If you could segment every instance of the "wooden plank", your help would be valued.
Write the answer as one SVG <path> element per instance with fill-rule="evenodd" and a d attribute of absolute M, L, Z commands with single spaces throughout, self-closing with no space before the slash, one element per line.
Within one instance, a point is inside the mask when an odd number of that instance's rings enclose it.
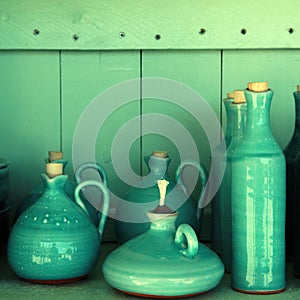
<path fill-rule="evenodd" d="M 40 181 L 40 174 L 45 171 L 44 159 L 48 154 L 48 150 L 60 148 L 60 116 L 59 109 L 60 105 L 59 92 L 59 65 L 58 52 L 20 51 L 0 51 L 0 71 L 1 91 L 2 91 L 0 116 L 1 156 L 10 160 L 10 198 L 13 203 L 12 213 L 23 197 L 33 189 Z"/>
<path fill-rule="evenodd" d="M 174 174 L 181 161 L 182 157 L 193 154 L 195 149 L 199 156 L 199 160 L 203 163 L 209 172 L 211 165 L 211 150 L 205 125 L 211 128 L 215 125 L 219 126 L 220 107 L 221 57 L 219 51 L 204 51 L 192 50 L 188 51 L 174 50 L 172 51 L 144 51 L 142 60 L 143 72 L 143 78 L 155 78 L 162 83 L 155 85 L 151 88 L 160 90 L 162 97 L 152 98 L 147 96 L 151 94 L 151 90 L 146 91 L 143 82 L 142 125 L 142 134 L 143 132 L 142 145 L 143 155 L 151 154 L 153 150 L 163 150 L 167 151 L 172 159 L 169 168 L 169 175 L 174 181 Z M 206 209 L 207 215 L 204 219 L 202 238 L 209 239 L 210 223 L 209 207 Z M 195 177 L 197 171 L 190 168 L 184 174 L 185 183 L 190 191 L 195 187 L 190 185 L 191 179 Z M 199 119 L 196 113 L 206 110 L 204 102 L 208 104 L 218 123 L 214 125 L 214 120 L 207 115 Z M 199 96 L 195 102 L 185 96 L 189 95 L 188 89 L 193 89 Z M 197 199 L 201 188 L 199 183 L 194 191 L 193 196 Z M 153 123 L 149 125 L 148 115 L 153 114 Z M 165 80 L 172 80 L 173 90 Z M 189 134 L 191 138 L 191 142 L 185 142 Z M 148 133 L 150 127 L 153 133 Z M 146 167 L 143 174 L 147 174 Z M 162 92 L 166 89 L 166 95 Z M 216 138 L 218 141 L 219 135 Z M 186 86 L 184 89 L 182 85 Z"/>
<path fill-rule="evenodd" d="M 154 1 L 138 0 L 125 2 L 120 0 L 103 1 L 91 0 L 81 1 L 77 0 L 51 1 L 25 0 L 21 2 L 17 0 L 1 0 L 0 5 L 0 49 L 88 49 L 92 50 L 103 49 L 222 49 L 299 48 L 300 37 L 297 33 L 300 29 L 300 20 L 296 12 L 300 7 L 300 2 L 296 0 L 287 1 L 281 0 L 275 2 L 271 0 L 254 1 L 238 0 L 228 1 L 192 0 L 186 1 L 158 0 Z"/>
<path fill-rule="evenodd" d="M 139 143 L 134 143 L 129 154 L 122 143 L 122 138 L 128 139 L 127 132 L 122 136 L 116 137 L 126 123 L 139 118 L 140 111 L 139 86 L 139 51 L 85 51 L 81 52 L 71 51 L 63 51 L 62 56 L 62 132 L 63 150 L 69 162 L 67 171 L 71 174 L 73 173 L 74 154 L 76 162 L 79 155 L 82 162 L 90 160 L 88 154 L 91 150 L 95 152 L 94 160 L 104 168 L 108 178 L 109 190 L 119 197 L 123 197 L 130 186 L 121 178 L 118 170 L 122 169 L 124 176 L 124 168 L 128 167 L 125 163 L 130 162 L 134 172 L 139 176 L 140 156 Z M 128 80 L 134 80 L 133 90 L 137 98 L 129 101 L 126 95 L 128 86 L 126 86 Z M 134 142 L 140 133 L 139 123 L 129 132 L 135 136 Z M 111 90 L 116 91 L 115 98 L 106 93 Z M 79 137 L 80 144 L 73 145 L 75 137 Z M 82 137 L 78 132 L 81 127 L 85 131 Z M 98 177 L 94 174 L 87 174 L 90 178 Z M 129 175 L 130 170 L 125 169 L 125 174 Z M 112 144 L 116 151 L 112 152 Z M 121 160 L 121 164 L 114 164 Z M 124 85 L 119 86 L 120 82 Z M 83 118 L 88 115 L 87 119 Z"/>
<path fill-rule="evenodd" d="M 274 91 L 271 109 L 271 127 L 274 135 L 283 149 L 290 140 L 294 127 L 295 114 L 293 92 L 296 91 L 296 86 L 299 82 L 300 55 L 300 51 L 292 50 L 270 50 L 258 51 L 254 50 L 232 51 L 226 50 L 223 54 L 223 80 L 223 95 L 232 90 L 246 88 L 249 81 L 268 81 L 270 86 Z"/>

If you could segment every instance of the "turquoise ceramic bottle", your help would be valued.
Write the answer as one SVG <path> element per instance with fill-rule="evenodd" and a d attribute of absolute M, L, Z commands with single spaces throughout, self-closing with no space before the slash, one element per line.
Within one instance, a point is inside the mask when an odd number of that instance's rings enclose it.
<path fill-rule="evenodd" d="M 76 169 L 74 175 L 76 183 L 75 185 L 69 178 L 65 183 L 64 190 L 67 196 L 71 199 L 75 201 L 74 194 L 75 189 L 77 184 L 79 184 L 82 180 L 82 173 L 87 169 L 93 169 L 97 171 L 101 177 L 104 184 L 107 186 L 107 177 L 105 172 L 103 168 L 98 164 L 88 162 L 81 165 Z M 15 221 L 20 216 L 22 212 L 32 205 L 42 196 L 46 189 L 41 181 L 27 196 L 25 196 L 22 200 L 17 209 L 15 213 Z M 45 158 L 45 163 L 63 163 L 63 174 L 65 174 L 65 169 L 67 165 L 68 161 L 63 158 L 63 152 L 59 151 L 49 151 L 47 160 Z M 99 223 L 99 213 L 97 209 L 94 204 L 90 203 L 82 194 L 81 196 L 83 201 L 95 225 Z"/>
<path fill-rule="evenodd" d="M 8 215 L 11 207 L 11 203 L 8 196 L 9 196 L 9 161 L 5 159 L 1 158 L 0 161 L 0 250 L 5 247 L 7 240 L 9 232 L 9 217 Z"/>
<path fill-rule="evenodd" d="M 178 298 L 190 296 L 203 293 L 216 287 L 223 277 L 224 271 L 224 267 L 220 259 L 214 252 L 204 245 L 198 242 L 197 236 L 191 226 L 184 224 L 179 225 L 176 231 L 175 223 L 179 213 L 173 211 L 164 204 L 164 193 L 161 188 L 161 196 L 159 206 L 153 211 L 149 211 L 147 214 L 151 223 L 150 228 L 144 233 L 127 242 L 109 254 L 103 265 L 103 272 L 105 280 L 113 287 L 123 292 L 137 296 L 155 298 Z M 160 189 L 166 180 L 162 179 Z"/>
<path fill-rule="evenodd" d="M 281 292 L 285 287 L 285 202 L 286 198 L 285 191 L 286 180 L 285 175 L 285 159 L 282 151 L 272 134 L 270 127 L 270 109 L 273 93 L 266 82 L 254 82 L 248 84 L 248 89 L 245 89 L 245 93 L 247 105 L 247 120 L 243 138 L 232 158 L 232 249 L 233 253 L 232 260 L 232 287 L 236 290 L 248 293 L 266 294 Z"/>
<path fill-rule="evenodd" d="M 78 280 L 86 276 L 95 265 L 97 261 L 99 253 L 102 235 L 109 206 L 109 194 L 104 184 L 97 181 L 85 181 L 76 186 L 75 192 L 75 202 L 65 195 L 64 186 L 67 180 L 67 175 L 60 175 L 62 172 L 62 164 L 47 164 L 47 174 L 42 174 L 42 181 L 46 189 L 42 196 L 31 206 L 22 213 L 15 223 L 11 231 L 9 238 L 7 251 L 8 261 L 12 269 L 18 277 L 35 283 L 46 284 L 59 284 L 66 283 Z M 96 186 L 103 192 L 103 203 L 102 216 L 98 228 L 93 223 L 79 195 L 81 190 L 85 187 L 90 185 Z M 55 168 L 60 166 L 58 173 Z"/>
<path fill-rule="evenodd" d="M 211 240 L 211 247 L 217 254 L 221 255 L 221 221 L 220 223 L 221 215 L 221 199 L 222 195 L 219 188 L 216 194 L 211 203 L 212 215 Z M 227 123 L 226 121 L 225 141 L 227 149 L 230 144 L 233 132 L 232 131 L 232 119 L 231 104 L 233 100 L 233 93 L 227 93 L 227 97 L 223 101 L 225 107 Z"/>
<path fill-rule="evenodd" d="M 295 193 L 299 196 L 295 198 L 294 207 L 294 214 L 295 218 L 294 223 L 294 237 L 293 268 L 293 272 L 296 277 L 300 278 L 300 217 L 299 219 L 300 213 L 300 203 L 299 198 L 300 192 L 300 188 L 299 184 L 300 180 L 300 153 L 297 154 L 295 165 L 295 183 L 297 183 L 295 186 Z"/>
<path fill-rule="evenodd" d="M 296 186 L 297 186 L 295 176 L 295 171 L 296 159 L 298 154 L 300 150 L 300 85 L 297 86 L 297 91 L 293 93 L 295 106 L 295 122 L 294 129 L 292 137 L 290 141 L 284 150 L 286 161 L 286 256 L 289 261 L 293 260 L 294 255 L 298 256 L 300 245 L 296 246 L 295 244 L 299 243 L 300 230 L 297 232 L 294 231 L 299 227 L 294 225 L 298 218 L 295 219 L 295 207 L 298 193 L 296 193 Z M 294 264 L 295 268 L 295 273 L 300 275 L 300 255 L 299 258 L 295 258 L 294 262 L 299 261 L 298 263 Z M 297 213 L 296 216 L 300 216 Z M 297 268 L 296 265 L 299 265 Z"/>
<path fill-rule="evenodd" d="M 145 161 L 150 171 L 151 172 L 137 184 L 137 186 L 131 188 L 125 197 L 125 201 L 119 204 L 116 210 L 115 230 L 118 241 L 123 243 L 142 233 L 146 232 L 150 228 L 150 223 L 146 215 L 148 210 L 154 209 L 159 199 L 157 187 L 157 180 L 165 179 L 170 182 L 167 188 L 166 202 L 171 208 L 178 207 L 179 216 L 176 221 L 177 226 L 182 223 L 186 223 L 192 226 L 195 231 L 199 234 L 200 228 L 202 209 L 200 209 L 198 203 L 192 198 L 187 196 L 187 192 L 182 180 L 182 172 L 186 166 L 193 166 L 199 171 L 199 175 L 202 185 L 199 201 L 200 201 L 206 185 L 208 175 L 204 166 L 198 162 L 191 160 L 185 161 L 177 168 L 176 175 L 176 183 L 171 181 L 167 173 L 169 164 L 171 159 L 165 151 L 154 151 L 152 155 L 145 156 Z M 137 213 L 145 219 L 145 221 L 135 223 L 123 221 L 124 216 L 132 220 L 132 215 Z M 146 205 L 137 212 L 132 210 L 129 203 L 136 203 L 149 204 L 150 208 L 146 209 Z"/>
<path fill-rule="evenodd" d="M 243 136 L 244 129 L 245 125 L 247 107 L 245 98 L 244 91 L 237 90 L 233 92 L 234 98 L 233 103 L 230 103 L 230 108 L 232 116 L 232 138 L 226 153 L 226 166 L 224 174 L 221 185 L 219 190 L 220 202 L 220 221 L 221 251 L 220 256 L 224 264 L 226 272 L 231 273 L 232 245 L 232 225 L 231 202 L 231 163 L 234 153 L 240 142 Z"/>

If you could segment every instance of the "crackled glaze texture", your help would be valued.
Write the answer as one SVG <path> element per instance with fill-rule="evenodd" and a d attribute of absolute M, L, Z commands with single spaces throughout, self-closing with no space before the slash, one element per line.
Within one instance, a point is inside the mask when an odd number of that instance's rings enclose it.
<path fill-rule="evenodd" d="M 232 248 L 233 253 L 232 260 L 232 287 L 237 290 L 249 293 L 274 293 L 282 291 L 285 287 L 285 179 L 285 158 L 270 129 L 270 107 L 273 94 L 272 90 L 256 93 L 246 89 L 245 93 L 247 105 L 247 120 L 243 139 L 237 148 L 232 159 Z"/>
<path fill-rule="evenodd" d="M 57 283 L 64 283 L 77 280 L 88 274 L 97 261 L 100 247 L 101 238 L 108 209 L 108 197 L 103 184 L 96 182 L 86 181 L 77 186 L 75 193 L 75 197 L 76 203 L 66 196 L 64 190 L 64 186 L 67 180 L 67 175 L 61 175 L 50 179 L 46 174 L 42 174 L 42 180 L 45 187 L 45 191 L 41 197 L 31 206 L 24 211 L 17 220 L 12 229 L 9 239 L 7 252 L 9 264 L 15 273 L 20 277 L 29 281 L 48 284 Z M 83 187 L 88 185 L 97 185 L 104 193 L 104 201 L 102 218 L 98 230 L 95 226 L 85 210 L 84 205 L 80 199 L 78 194 Z"/>
<path fill-rule="evenodd" d="M 108 256 L 103 265 L 103 272 L 105 280 L 113 287 L 126 293 L 144 297 L 158 298 L 165 297 L 180 297 L 202 293 L 212 289 L 218 285 L 222 278 L 224 273 L 224 267 L 221 261 L 215 253 L 204 245 L 198 242 L 196 234 L 190 226 L 186 224 L 181 224 L 176 231 L 175 223 L 178 213 L 162 216 L 162 214 L 149 213 L 148 215 L 151 221 L 150 229 L 145 233 L 130 240 L 115 250 Z M 185 238 L 187 247 L 182 244 Z"/>

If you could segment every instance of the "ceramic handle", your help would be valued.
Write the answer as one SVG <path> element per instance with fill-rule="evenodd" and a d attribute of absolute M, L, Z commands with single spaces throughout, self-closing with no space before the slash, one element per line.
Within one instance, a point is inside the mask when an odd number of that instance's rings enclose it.
<path fill-rule="evenodd" d="M 80 197 L 80 193 L 81 189 L 87 186 L 95 186 L 99 188 L 103 195 L 103 203 L 101 217 L 98 225 L 98 229 L 100 236 L 100 240 L 102 237 L 108 213 L 110 201 L 109 192 L 106 186 L 102 182 L 91 180 L 86 180 L 88 181 L 84 181 L 77 185 L 74 192 L 75 200 L 78 205 L 85 211 L 88 216 L 89 214 L 81 198 Z"/>
<path fill-rule="evenodd" d="M 107 185 L 107 177 L 105 172 L 103 168 L 99 164 L 92 162 L 88 162 L 80 165 L 75 171 L 75 179 L 78 185 L 82 180 L 81 176 L 83 171 L 87 169 L 93 169 L 97 171 L 102 179 L 102 180 L 106 187 Z"/>
<path fill-rule="evenodd" d="M 208 178 L 208 174 L 205 167 L 199 162 L 198 161 L 190 160 L 184 160 L 179 166 L 176 171 L 175 177 L 177 182 L 182 188 L 186 195 L 187 195 L 187 190 L 184 184 L 184 182 L 182 176 L 183 171 L 186 166 L 191 166 L 196 168 L 199 172 L 199 174 L 202 185 L 201 193 L 200 193 L 197 206 L 197 218 L 199 219 L 201 207 L 203 207 L 199 204 L 201 204 L 202 196 L 204 192 L 207 182 Z"/>
<path fill-rule="evenodd" d="M 196 233 L 195 232 L 190 225 L 186 224 L 181 224 L 178 228 L 175 235 L 175 243 L 179 245 L 181 249 L 180 252 L 185 256 L 189 258 L 193 258 L 198 252 L 198 245 L 199 245 Z M 184 236 L 187 243 L 187 245 L 184 245 Z"/>

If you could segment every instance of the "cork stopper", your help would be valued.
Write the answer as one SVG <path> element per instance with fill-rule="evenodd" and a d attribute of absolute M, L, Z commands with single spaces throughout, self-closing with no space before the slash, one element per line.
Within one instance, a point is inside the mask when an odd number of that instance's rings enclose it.
<path fill-rule="evenodd" d="M 255 92 L 263 92 L 267 91 L 269 87 L 268 86 L 268 82 L 249 82 L 248 85 L 248 90 Z"/>
<path fill-rule="evenodd" d="M 236 90 L 233 92 L 234 96 L 233 99 L 234 97 L 233 103 L 237 104 L 242 103 L 246 103 L 245 95 L 243 90 Z"/>
<path fill-rule="evenodd" d="M 54 160 L 59 160 L 63 159 L 63 152 L 59 151 L 48 151 L 48 158 L 49 162 L 56 161 Z"/>
<path fill-rule="evenodd" d="M 46 172 L 49 178 L 52 178 L 57 176 L 62 175 L 63 169 L 63 164 L 61 163 L 47 163 L 46 166 Z"/>
<path fill-rule="evenodd" d="M 158 157 L 164 158 L 168 157 L 168 152 L 164 151 L 160 151 L 156 150 L 154 151 L 153 151 L 152 155 Z"/>
<path fill-rule="evenodd" d="M 227 98 L 231 98 L 230 99 L 234 98 L 234 93 L 233 92 L 229 92 L 228 94 L 227 92 Z"/>
<path fill-rule="evenodd" d="M 300 92 L 300 85 L 297 85 L 297 92 Z"/>

